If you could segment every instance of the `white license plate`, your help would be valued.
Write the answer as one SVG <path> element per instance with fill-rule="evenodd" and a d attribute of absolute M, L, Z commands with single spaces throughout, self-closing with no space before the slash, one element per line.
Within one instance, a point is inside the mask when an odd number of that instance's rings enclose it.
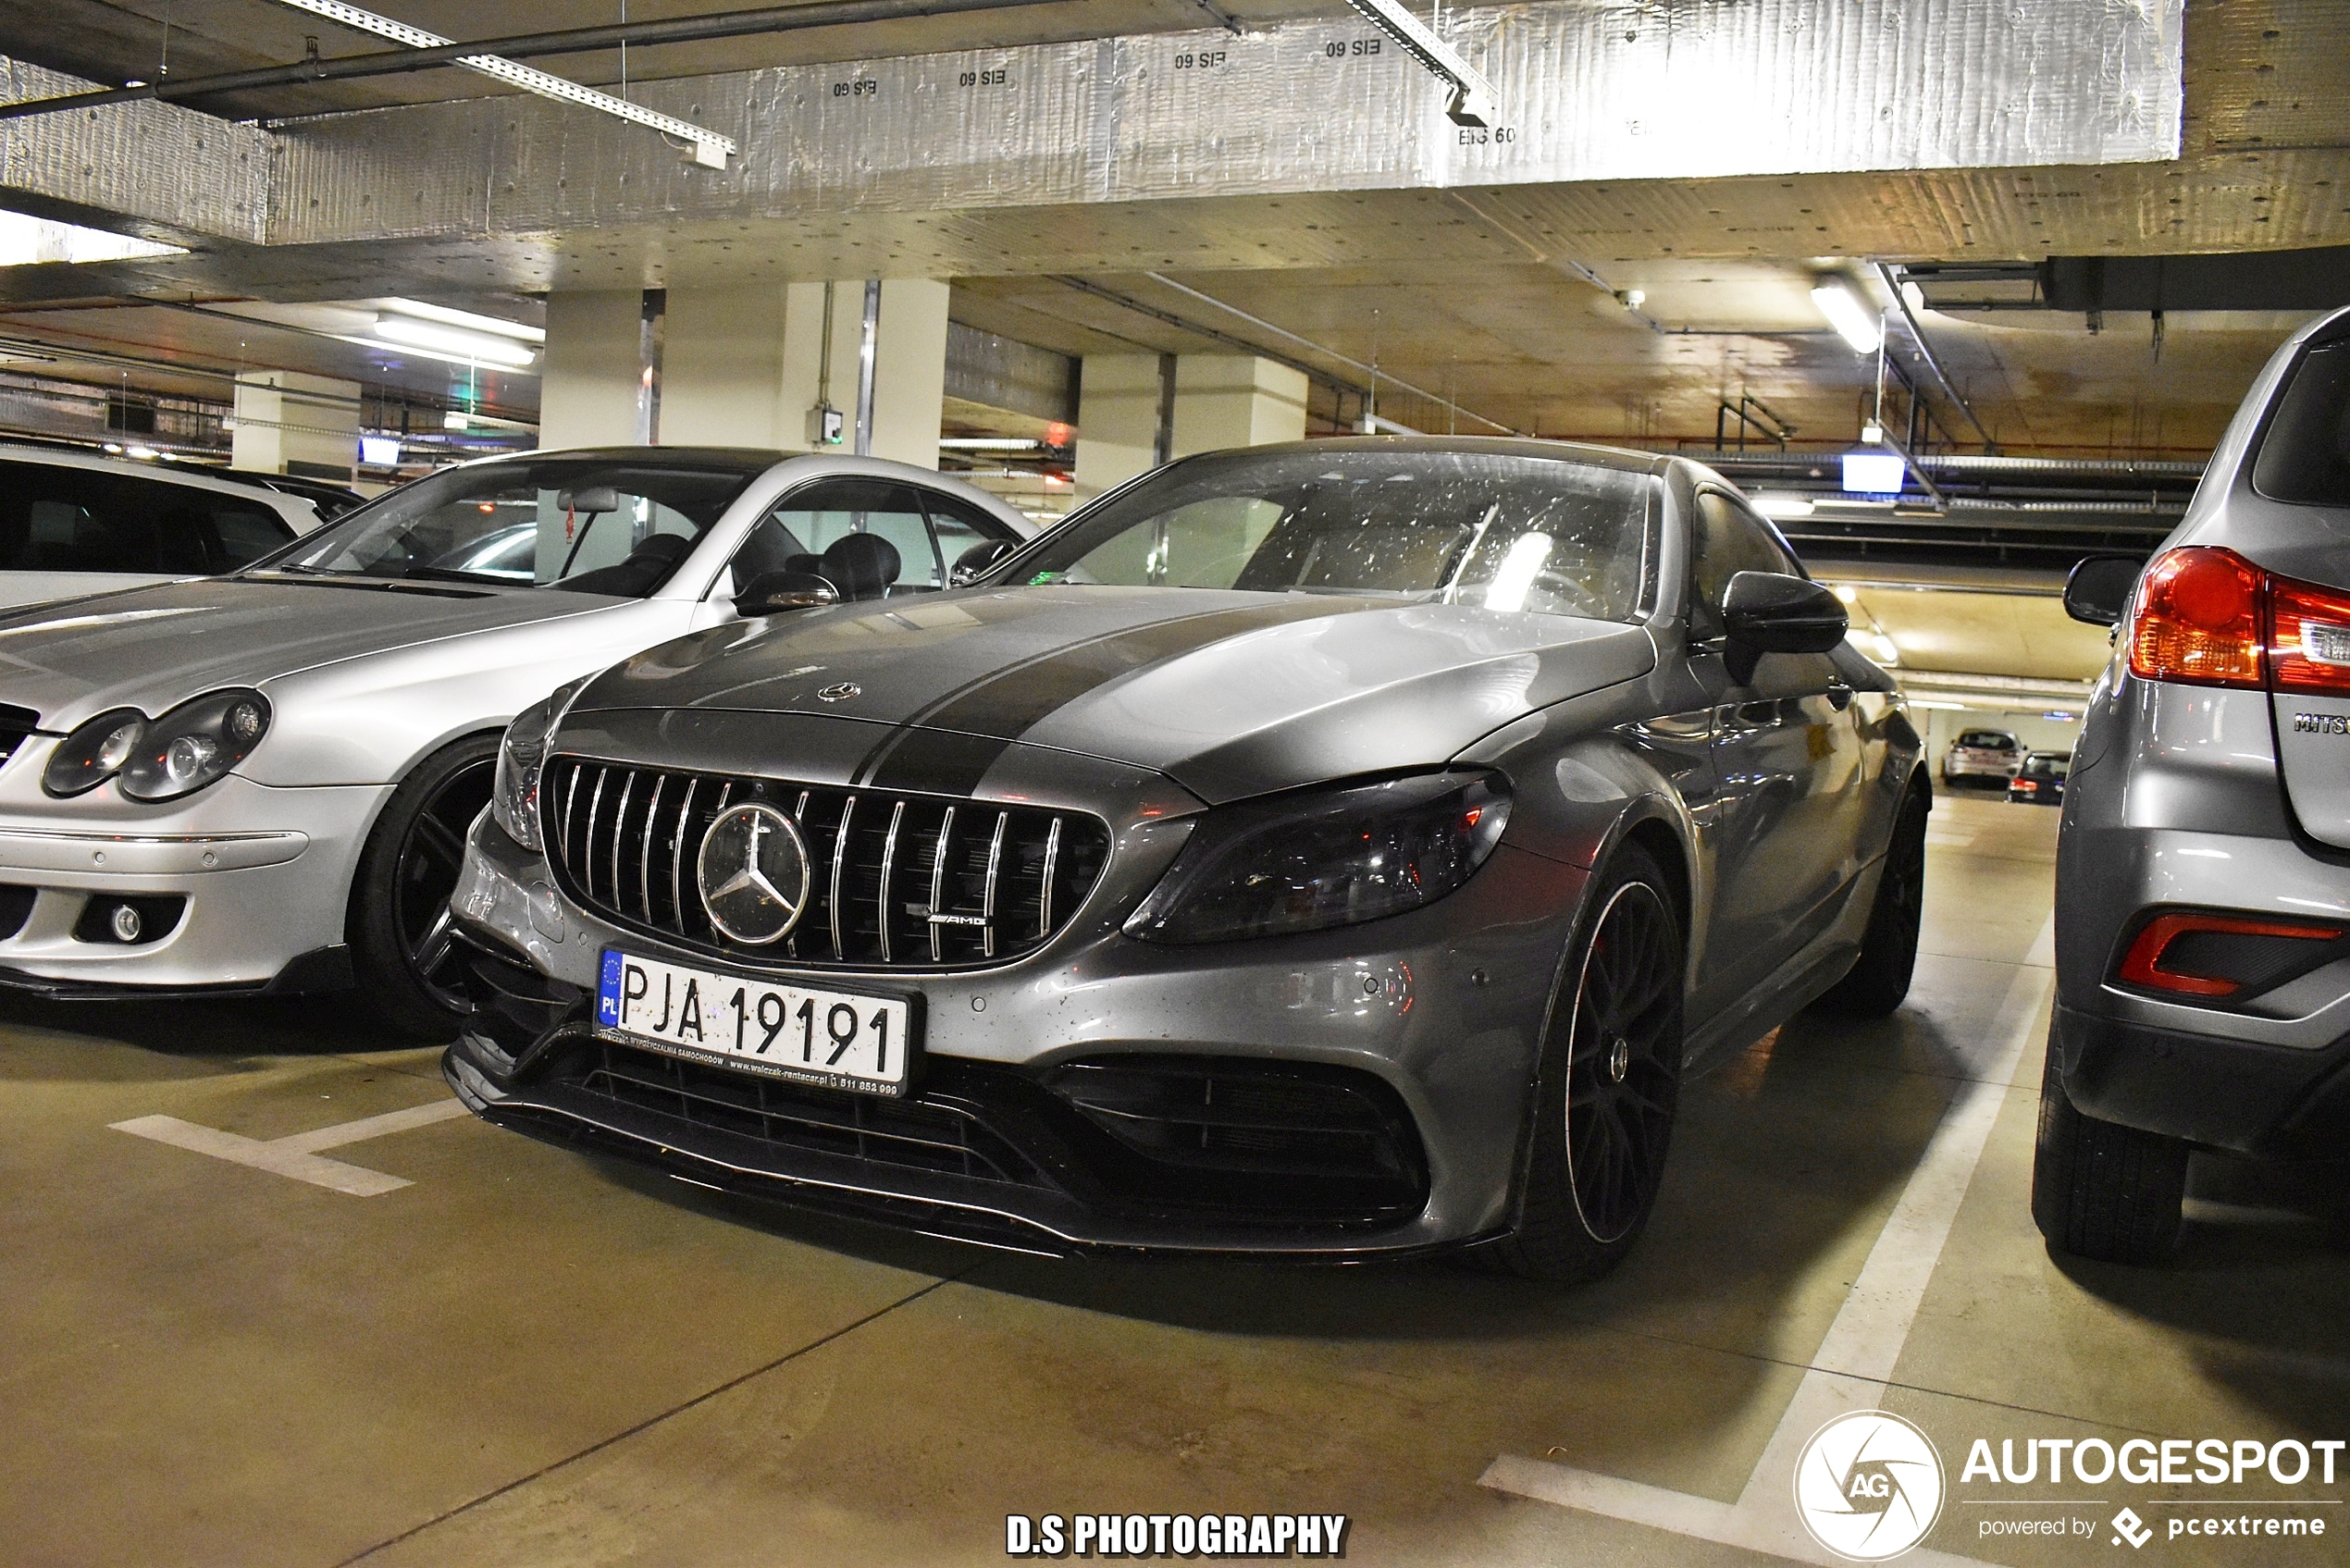
<path fill-rule="evenodd" d="M 829 1087 L 897 1095 L 906 1093 L 912 1048 L 912 1007 L 907 1000 L 808 988 L 670 964 L 607 949 L 602 956 L 597 1018 L 600 1031 L 676 1055 L 722 1060 L 755 1072 Z"/>

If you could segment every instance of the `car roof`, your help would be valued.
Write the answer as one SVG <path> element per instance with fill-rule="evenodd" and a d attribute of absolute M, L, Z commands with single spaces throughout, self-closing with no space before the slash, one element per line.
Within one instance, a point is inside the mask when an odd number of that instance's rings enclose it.
<path fill-rule="evenodd" d="M 1356 451 L 1500 454 L 1572 463 L 1644 473 L 1655 472 L 1670 460 L 1662 454 L 1599 445 L 1522 437 L 1433 436 L 1429 435 L 1317 438 L 1311 440 L 1222 450 L 1223 454 L 1241 450 L 1249 453 Z"/>
<path fill-rule="evenodd" d="M 183 464 L 118 457 L 74 448 L 52 447 L 11 439 L 0 441 L 0 460 L 118 474 L 242 494 L 295 493 L 292 486 L 281 488 L 266 481 L 278 476 L 248 475 L 232 470 L 193 469 Z"/>

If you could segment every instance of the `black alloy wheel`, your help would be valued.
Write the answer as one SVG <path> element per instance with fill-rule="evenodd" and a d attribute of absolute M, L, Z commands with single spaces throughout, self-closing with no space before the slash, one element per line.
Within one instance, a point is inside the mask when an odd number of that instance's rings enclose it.
<path fill-rule="evenodd" d="M 1922 925 L 1925 869 L 1925 838 L 1931 799 L 1921 779 L 1905 796 L 1888 844 L 1874 905 L 1860 953 L 1849 971 L 1813 1004 L 1818 1010 L 1868 1019 L 1890 1016 L 1906 998 L 1913 977 Z"/>
<path fill-rule="evenodd" d="M 1570 1031 L 1565 1111 L 1566 1160 L 1574 1203 L 1590 1236 L 1604 1246 L 1626 1239 L 1645 1220 L 1663 1174 L 1677 1098 L 1681 959 L 1674 916 L 1653 886 L 1632 881 L 1616 890 L 1603 912 L 1584 958 Z"/>
<path fill-rule="evenodd" d="M 1684 1043 L 1685 944 L 1676 906 L 1656 860 L 1638 846 L 1626 846 L 1592 880 L 1577 940 L 1569 950 L 1543 1028 L 1527 1151 L 1508 1234 L 1470 1253 L 1469 1260 L 1496 1270 L 1552 1281 L 1580 1282 L 1599 1278 L 1623 1262 L 1645 1228 L 1660 1191 L 1676 1111 Z"/>
<path fill-rule="evenodd" d="M 363 990 L 389 1021 L 405 1031 L 427 1037 L 448 1037 L 468 1010 L 450 903 L 461 871 L 467 832 L 490 797 L 494 786 L 496 735 L 463 738 L 425 759 L 394 794 L 369 840 L 354 889 L 352 920 L 353 966 Z"/>

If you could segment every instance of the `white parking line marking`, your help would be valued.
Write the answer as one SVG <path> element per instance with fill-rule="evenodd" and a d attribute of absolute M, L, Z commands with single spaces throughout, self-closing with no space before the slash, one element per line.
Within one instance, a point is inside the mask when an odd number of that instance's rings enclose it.
<path fill-rule="evenodd" d="M 1848 1412 L 1879 1407 L 1984 1149 L 2053 984 L 2053 970 L 2037 960 L 2053 949 L 2053 914 L 2008 989 L 1986 1038 L 1993 1054 L 1957 1092 L 1735 1505 L 1513 1454 L 1501 1456 L 1479 1477 L 1485 1487 L 1697 1537 L 1813 1563 L 1841 1563 L 1814 1542 L 1794 1515 L 1791 1477 L 1802 1446 L 1824 1424 Z M 1904 1562 L 1958 1564 L 1976 1560 L 1918 1549 L 1904 1556 Z"/>
<path fill-rule="evenodd" d="M 142 1117 L 109 1125 L 114 1130 L 356 1196 L 377 1196 L 412 1184 L 409 1180 L 321 1156 L 317 1152 L 464 1116 L 465 1107 L 453 1098 L 268 1141 L 255 1140 L 161 1115 Z"/>

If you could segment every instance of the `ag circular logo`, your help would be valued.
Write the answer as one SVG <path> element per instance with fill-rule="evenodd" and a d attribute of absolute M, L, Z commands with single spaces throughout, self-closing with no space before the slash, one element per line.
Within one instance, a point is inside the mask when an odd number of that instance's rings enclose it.
<path fill-rule="evenodd" d="M 697 862 L 697 886 L 705 911 L 718 931 L 737 943 L 761 946 L 780 940 L 796 926 L 808 900 L 810 865 L 804 841 L 790 817 L 769 805 L 747 802 L 719 813 L 702 840 Z"/>
<path fill-rule="evenodd" d="M 1812 1537 L 1830 1552 L 1853 1561 L 1874 1562 L 1896 1557 L 1918 1544 L 1934 1525 L 1945 1499 L 1945 1477 L 1939 1455 L 1923 1431 L 1909 1422 L 1880 1411 L 1864 1411 L 1843 1415 L 1826 1424 L 1808 1440 L 1797 1462 L 1793 1492 L 1798 1514 Z"/>

